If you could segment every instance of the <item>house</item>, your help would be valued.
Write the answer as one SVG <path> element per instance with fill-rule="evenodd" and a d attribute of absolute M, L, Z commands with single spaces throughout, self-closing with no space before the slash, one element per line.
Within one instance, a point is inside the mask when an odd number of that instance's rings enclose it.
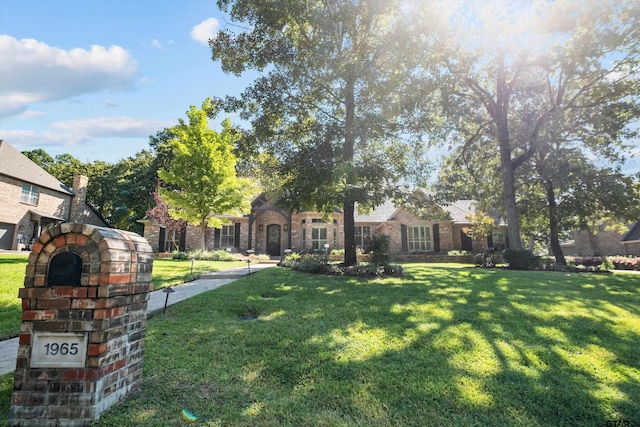
<path fill-rule="evenodd" d="M 323 252 L 327 250 L 344 248 L 344 217 L 342 212 L 336 209 L 330 216 L 324 216 L 319 212 L 293 211 L 272 205 L 263 194 L 253 200 L 251 212 L 243 217 L 228 217 L 229 225 L 206 229 L 205 242 L 208 249 L 222 249 L 235 252 L 251 251 L 276 257 L 280 256 L 289 249 L 295 252 Z M 473 203 L 468 200 L 461 200 L 448 205 L 438 206 L 438 219 L 423 219 L 404 209 L 395 207 L 390 200 L 367 213 L 355 213 L 355 234 L 357 247 L 363 249 L 371 235 L 378 233 L 389 235 L 391 239 L 391 250 L 397 254 L 413 254 L 446 253 L 452 250 L 483 251 L 489 248 L 503 249 L 506 245 L 506 232 L 504 223 L 497 227 L 491 237 L 473 240 L 467 233 L 467 226 L 471 225 L 468 216 L 476 211 Z M 144 236 L 156 251 L 170 251 L 172 247 L 168 241 L 180 242 L 179 250 L 187 250 L 200 248 L 200 227 L 189 226 L 169 239 L 169 234 L 161 224 L 157 224 L 147 218 L 141 221 L 144 225 Z"/>
<path fill-rule="evenodd" d="M 564 256 L 614 256 L 618 255 L 635 256 L 640 256 L 640 221 L 630 224 L 626 224 L 623 228 L 625 231 L 620 232 L 619 227 L 608 227 L 609 223 L 602 222 L 592 229 L 578 230 L 574 231 L 571 240 L 566 241 L 561 244 Z"/>
<path fill-rule="evenodd" d="M 74 177 L 73 188 L 67 187 L 5 141 L 0 140 L 0 249 L 11 250 L 22 250 L 30 248 L 30 243 L 38 237 L 44 228 L 60 222 L 75 222 L 103 226 L 110 226 L 86 201 L 88 177 L 80 175 Z"/>

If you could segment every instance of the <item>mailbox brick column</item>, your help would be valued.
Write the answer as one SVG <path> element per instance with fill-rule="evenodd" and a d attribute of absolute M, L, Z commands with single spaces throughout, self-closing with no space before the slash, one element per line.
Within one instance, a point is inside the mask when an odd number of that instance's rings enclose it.
<path fill-rule="evenodd" d="M 30 254 L 23 287 L 19 292 L 23 309 L 9 426 L 85 426 L 132 391 L 141 378 L 146 321 L 147 297 L 152 288 L 151 279 L 153 256 L 152 248 L 145 239 L 134 233 L 89 225 L 65 223 L 51 228 L 42 233 Z M 52 269 L 52 259 L 63 253 L 76 254 L 57 259 L 82 259 L 79 284 L 61 284 L 68 275 L 57 265 Z M 59 275 L 54 281 L 49 275 Z"/>

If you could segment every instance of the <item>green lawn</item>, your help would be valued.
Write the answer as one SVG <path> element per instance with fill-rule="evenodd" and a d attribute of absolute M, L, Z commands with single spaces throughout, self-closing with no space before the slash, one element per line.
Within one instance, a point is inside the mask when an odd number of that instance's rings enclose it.
<path fill-rule="evenodd" d="M 184 408 L 198 416 L 193 426 L 605 426 L 607 421 L 624 420 L 634 425 L 640 420 L 640 276 L 636 274 L 572 274 L 440 267 L 435 265 L 409 264 L 405 278 L 366 280 L 352 278 L 314 276 L 278 268 L 268 269 L 170 307 L 166 315 L 155 316 L 148 322 L 144 377 L 139 391 L 103 415 L 95 426 L 186 426 L 181 412 Z M 0 418 L 10 399 L 11 378 L 0 377 Z M 250 315 L 258 316 L 256 320 L 241 320 Z"/>
<path fill-rule="evenodd" d="M 18 290 L 23 286 L 25 271 L 27 264 L 28 255 L 26 251 L 24 255 L 0 254 L 0 339 L 4 339 L 18 335 L 21 321 L 21 301 L 18 297 Z M 198 277 L 204 273 L 228 269 L 247 265 L 243 262 L 194 261 L 193 266 L 193 276 L 191 270 L 191 262 L 187 260 L 155 259 L 153 268 L 152 279 L 155 290 L 184 283 Z"/>
<path fill-rule="evenodd" d="M 149 321 L 146 345 L 145 374 L 141 389 L 94 424 L 98 426 L 185 426 L 181 413 L 184 408 L 200 417 L 190 425 L 232 426 L 603 426 L 614 419 L 638 423 L 640 419 L 640 276 L 631 274 L 601 275 L 444 268 L 431 265 L 408 265 L 406 278 L 369 280 L 313 276 L 274 267 L 171 307 L 165 316 L 157 316 Z M 240 320 L 253 313 L 258 320 Z"/>

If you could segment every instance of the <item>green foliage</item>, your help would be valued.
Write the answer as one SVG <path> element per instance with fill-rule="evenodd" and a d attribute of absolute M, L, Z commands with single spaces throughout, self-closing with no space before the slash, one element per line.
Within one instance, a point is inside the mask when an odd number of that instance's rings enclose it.
<path fill-rule="evenodd" d="M 440 189 L 447 197 L 466 193 L 479 201 L 482 207 L 493 207 L 506 212 L 511 245 L 518 249 L 521 245 L 520 226 L 528 234 L 552 244 L 554 253 L 561 252 L 559 237 L 570 228 L 573 218 L 613 216 L 638 218 L 638 198 L 631 196 L 631 184 L 617 167 L 630 154 L 638 135 L 637 122 L 640 116 L 640 53 L 637 30 L 640 18 L 635 0 L 586 1 L 578 11 L 567 2 L 519 2 L 517 12 L 509 6 L 495 2 L 463 2 L 456 5 L 445 2 L 447 10 L 433 10 L 434 4 L 423 2 L 425 13 L 443 13 L 450 17 L 443 40 L 442 66 L 446 70 L 441 80 L 443 107 L 450 123 L 457 131 L 445 141 L 454 145 L 451 158 L 446 161 Z M 616 167 L 600 169 L 596 167 L 602 159 L 615 163 Z M 524 15 L 532 17 L 526 23 L 518 21 Z M 520 8 L 536 8 L 529 14 Z"/>
<path fill-rule="evenodd" d="M 376 206 L 389 196 L 399 191 L 399 182 L 424 183 L 431 164 L 418 138 L 410 138 L 412 118 L 407 111 L 430 101 L 423 78 L 419 85 L 411 82 L 411 66 L 416 56 L 413 33 L 408 29 L 402 2 L 394 0 L 366 2 L 358 1 L 335 1 L 319 2 L 303 0 L 267 2 L 256 0 L 223 0 L 218 3 L 238 26 L 232 25 L 220 31 L 211 42 L 213 60 L 220 61 L 224 72 L 239 74 L 252 68 L 261 74 L 239 97 L 220 100 L 226 110 L 239 112 L 250 125 L 240 142 L 241 151 L 255 163 L 261 181 L 276 204 L 293 209 L 300 208 L 328 212 L 339 206 L 344 211 L 345 263 L 351 265 L 357 263 L 353 215 L 355 203 L 364 206 Z M 436 121 L 423 120 L 435 127 Z"/>
<path fill-rule="evenodd" d="M 384 266 L 390 263 L 391 257 L 391 239 L 389 235 L 376 233 L 372 235 L 370 240 L 367 245 L 366 250 L 369 254 L 369 263 L 373 266 Z"/>
<path fill-rule="evenodd" d="M 450 250 L 452 251 L 448 251 L 447 255 L 450 256 L 459 256 L 470 255 L 470 252 L 466 250 Z"/>
<path fill-rule="evenodd" d="M 526 249 L 515 249 L 509 248 L 504 250 L 503 256 L 505 261 L 508 265 L 508 269 L 519 270 L 530 270 L 534 268 L 536 264 L 534 254 L 530 251 Z"/>
<path fill-rule="evenodd" d="M 199 111 L 194 105 L 187 111 L 188 123 L 181 119 L 178 125 L 169 130 L 174 138 L 167 141 L 173 157 L 168 167 L 157 172 L 164 184 L 158 190 L 163 200 L 169 208 L 169 214 L 173 217 L 201 227 L 201 248 L 205 250 L 205 227 L 220 227 L 225 221 L 219 217 L 226 214 L 240 216 L 249 211 L 251 197 L 256 194 L 257 188 L 249 179 L 236 177 L 235 167 L 236 159 L 233 150 L 237 135 L 228 119 L 222 122 L 223 131 L 219 133 L 208 128 L 207 113 L 212 107 L 211 100 L 206 100 Z"/>
<path fill-rule="evenodd" d="M 492 232 L 496 228 L 496 223 L 494 218 L 479 211 L 474 214 L 469 214 L 464 217 L 471 222 L 471 225 L 467 227 L 464 231 L 471 237 L 476 240 L 486 239 Z"/>
<path fill-rule="evenodd" d="M 483 268 L 494 268 L 500 264 L 502 264 L 505 262 L 501 253 L 492 251 L 484 251 L 486 252 L 475 254 L 474 256 L 473 263 L 477 266 Z"/>

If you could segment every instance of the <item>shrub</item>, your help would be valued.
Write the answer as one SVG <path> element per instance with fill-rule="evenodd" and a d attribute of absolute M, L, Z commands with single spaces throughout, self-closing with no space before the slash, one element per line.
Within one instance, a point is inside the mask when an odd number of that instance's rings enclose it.
<path fill-rule="evenodd" d="M 390 236 L 382 234 L 373 234 L 367 246 L 366 250 L 370 255 L 369 264 L 376 266 L 383 266 L 389 264 L 391 259 L 390 242 Z"/>
<path fill-rule="evenodd" d="M 172 257 L 173 259 L 180 260 L 186 260 L 190 259 L 188 254 L 186 252 L 178 251 L 174 251 Z"/>
<path fill-rule="evenodd" d="M 316 274 L 320 274 L 324 273 L 328 271 L 328 263 L 326 257 L 322 255 L 311 254 L 301 257 L 292 269 L 299 271 Z"/>
<path fill-rule="evenodd" d="M 614 269 L 615 269 L 615 267 L 612 261 L 609 257 L 605 257 L 602 261 L 602 265 L 601 263 L 599 267 L 601 271 L 610 271 Z"/>
<path fill-rule="evenodd" d="M 462 256 L 471 254 L 468 252 L 470 251 L 463 250 L 452 250 L 448 252 L 448 256 Z"/>
<path fill-rule="evenodd" d="M 532 252 L 528 250 L 524 249 L 506 249 L 503 254 L 504 259 L 507 264 L 509 269 L 520 270 L 529 270 L 535 267 L 535 258 Z"/>
<path fill-rule="evenodd" d="M 619 270 L 633 270 L 640 271 L 640 257 L 633 257 L 616 256 L 612 257 L 609 257 L 615 268 Z"/>
<path fill-rule="evenodd" d="M 495 252 L 491 251 L 488 251 L 474 255 L 474 264 L 479 267 L 484 268 L 495 268 L 497 264 L 501 264 L 505 262 L 504 261 L 500 253 Z"/>

